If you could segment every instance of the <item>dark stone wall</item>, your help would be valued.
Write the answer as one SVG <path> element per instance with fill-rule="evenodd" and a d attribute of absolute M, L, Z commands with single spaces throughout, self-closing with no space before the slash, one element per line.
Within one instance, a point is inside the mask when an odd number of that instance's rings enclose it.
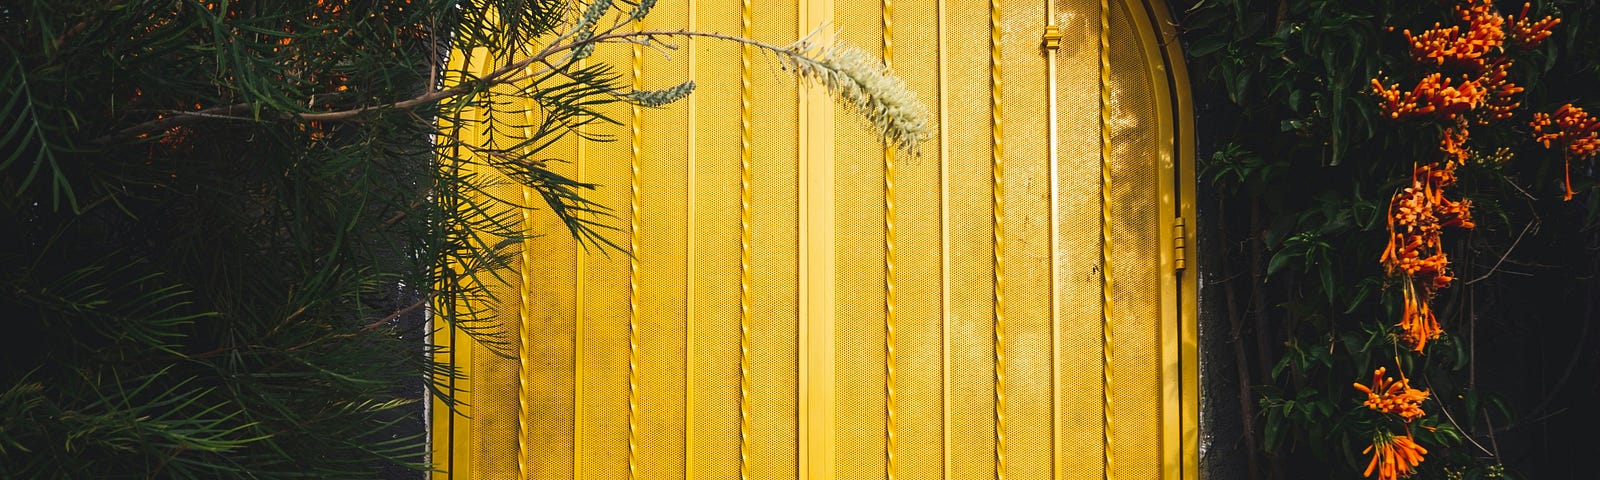
<path fill-rule="evenodd" d="M 428 434 L 427 406 L 431 399 L 425 387 L 426 378 L 420 375 L 394 386 L 393 393 L 396 397 L 416 399 L 418 401 L 396 411 L 396 421 L 387 435 L 391 438 L 409 437 Z M 426 345 L 430 321 L 427 309 L 419 309 L 394 319 L 389 326 L 400 336 L 414 346 L 413 351 L 397 352 L 393 361 L 420 362 L 420 357 L 427 353 Z M 396 284 L 387 289 L 383 298 L 374 302 L 383 304 L 386 309 L 378 311 L 394 311 L 413 304 L 422 299 L 421 293 L 412 288 Z M 427 472 L 391 463 L 386 463 L 378 465 L 379 477 L 388 480 L 422 480 L 427 478 Z"/>
<path fill-rule="evenodd" d="M 1202 480 L 1247 478 L 1246 446 L 1242 429 L 1240 392 L 1232 339 L 1226 312 L 1218 264 L 1225 259 L 1213 229 L 1205 227 L 1215 218 L 1214 204 L 1203 200 L 1214 197 L 1203 182 L 1197 186 L 1196 222 L 1198 237 L 1195 241 L 1198 298 L 1200 414 L 1199 467 Z"/>
<path fill-rule="evenodd" d="M 1194 185 L 1181 185 L 1180 188 L 1194 188 L 1196 193 L 1195 229 L 1198 235 L 1190 245 L 1197 278 L 1200 406 L 1199 471 L 1201 479 L 1248 479 L 1247 445 L 1244 437 L 1239 383 L 1234 352 L 1234 341 L 1229 325 L 1220 268 L 1227 257 L 1216 227 L 1219 212 L 1215 211 L 1218 193 L 1203 180 Z M 1201 159 L 1212 149 L 1206 114 L 1213 102 L 1227 100 L 1201 97 L 1191 89 L 1196 131 L 1196 161 L 1192 168 L 1202 168 Z M 1195 0 L 1167 0 L 1167 6 L 1181 34 L 1183 13 L 1195 5 Z M 1196 74 L 1190 71 L 1190 79 L 1196 78 Z"/>

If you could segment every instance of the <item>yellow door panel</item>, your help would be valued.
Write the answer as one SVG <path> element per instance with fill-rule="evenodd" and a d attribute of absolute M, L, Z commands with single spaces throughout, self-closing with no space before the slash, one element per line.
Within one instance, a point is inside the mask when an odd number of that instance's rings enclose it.
<path fill-rule="evenodd" d="M 554 150 L 571 154 L 560 173 L 603 185 L 589 197 L 614 209 L 610 238 L 629 252 L 583 249 L 546 210 L 513 213 L 537 237 L 526 242 L 504 284 L 495 286 L 496 315 L 509 343 L 490 348 L 442 325 L 434 340 L 451 348 L 439 357 L 462 369 L 459 416 L 436 402 L 432 422 L 437 478 L 738 479 L 1197 478 L 1192 274 L 1176 267 L 1174 249 L 1189 234 L 1177 219 L 1192 216 L 1192 160 L 1184 73 L 1161 2 L 1122 1 L 828 0 L 684 0 L 660 3 L 640 28 L 715 30 L 783 44 L 827 21 L 826 32 L 885 58 L 927 106 L 938 132 L 916 157 L 892 150 L 815 86 L 798 84 L 760 54 L 729 43 L 694 39 L 670 54 L 631 46 L 603 45 L 589 61 L 610 63 L 641 89 L 697 80 L 697 94 L 660 110 L 613 104 L 605 113 L 625 125 L 601 127 L 615 142 L 569 141 Z M 538 204 L 530 190 L 508 183 L 489 193 Z M 482 53 L 453 55 L 454 64 L 487 69 Z M 472 141 L 497 141 L 489 132 L 463 131 Z"/>

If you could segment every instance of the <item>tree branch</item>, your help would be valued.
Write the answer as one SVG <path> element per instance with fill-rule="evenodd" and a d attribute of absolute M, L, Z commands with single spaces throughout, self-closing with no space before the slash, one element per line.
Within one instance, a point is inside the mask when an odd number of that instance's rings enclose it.
<path fill-rule="evenodd" d="M 238 113 L 247 112 L 252 105 L 245 103 L 234 104 L 208 108 L 192 112 L 180 112 L 141 123 L 114 133 L 94 139 L 92 143 L 105 144 L 136 138 L 143 135 L 160 132 L 207 118 L 212 118 L 221 116 L 236 117 Z"/>
<path fill-rule="evenodd" d="M 1435 401 L 1439 408 L 1449 422 L 1456 427 L 1457 431 L 1462 432 L 1462 438 L 1466 439 L 1485 454 L 1498 459 L 1498 455 L 1476 441 L 1469 432 L 1462 428 L 1460 424 L 1455 420 L 1442 400 L 1434 396 L 1429 396 Z M 1431 384 L 1427 379 L 1425 374 L 1424 379 L 1430 391 L 1434 390 Z"/>
<path fill-rule="evenodd" d="M 1470 285 L 1487 278 L 1495 272 L 1506 260 L 1523 238 L 1535 225 L 1539 223 L 1539 219 L 1537 217 L 1528 223 L 1520 234 L 1502 255 L 1494 266 L 1482 275 L 1474 279 L 1464 283 L 1464 285 Z"/>
<path fill-rule="evenodd" d="M 401 316 L 430 304 L 431 298 L 426 298 L 396 311 L 361 328 L 360 332 L 368 332 L 376 329 Z"/>
<path fill-rule="evenodd" d="M 1224 245 L 1221 256 L 1224 260 L 1219 262 L 1222 273 L 1225 278 L 1222 282 L 1227 316 L 1229 324 L 1229 337 L 1234 355 L 1234 365 L 1236 370 L 1241 427 L 1247 462 L 1246 468 L 1250 480 L 1260 480 L 1262 471 L 1259 458 L 1259 445 L 1254 434 L 1256 429 L 1255 396 L 1251 391 L 1252 381 L 1248 356 L 1244 336 L 1244 314 L 1238 305 L 1234 279 L 1240 274 L 1229 275 L 1230 265 L 1234 264 L 1229 259 L 1230 253 L 1226 227 L 1228 209 L 1225 201 L 1219 200 L 1215 203 L 1218 213 L 1218 220 L 1215 224 L 1223 226 L 1216 230 L 1220 245 Z"/>
<path fill-rule="evenodd" d="M 643 39 L 646 43 L 658 36 L 699 37 L 719 39 L 749 45 L 776 53 L 783 54 L 797 61 L 808 61 L 802 54 L 802 48 L 810 44 L 804 39 L 787 46 L 780 46 L 736 36 L 710 32 L 698 32 L 683 30 L 644 30 L 638 31 L 606 33 L 583 40 L 550 45 L 533 55 L 504 65 L 479 79 L 462 82 L 452 87 L 433 91 L 405 100 L 344 110 L 313 113 L 287 113 L 275 115 L 270 119 L 329 122 L 349 120 L 369 112 L 390 109 L 409 109 L 497 85 L 525 80 L 559 68 L 550 67 L 530 75 L 512 75 L 534 63 L 542 63 L 558 52 L 570 51 L 586 45 L 605 42 L 636 41 Z M 204 120 L 222 117 L 246 120 L 238 115 L 253 110 L 259 105 L 248 103 L 237 103 L 230 105 L 213 107 L 192 112 L 181 112 L 144 122 L 93 140 L 97 144 L 114 143 Z"/>

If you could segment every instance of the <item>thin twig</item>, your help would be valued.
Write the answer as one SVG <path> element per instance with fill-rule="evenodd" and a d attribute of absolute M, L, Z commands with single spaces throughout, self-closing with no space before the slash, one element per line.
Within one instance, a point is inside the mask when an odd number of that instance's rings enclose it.
<path fill-rule="evenodd" d="M 408 109 L 493 86 L 538 76 L 548 72 L 549 68 L 530 75 L 513 75 L 534 62 L 543 62 L 557 52 L 569 51 L 590 44 L 612 41 L 635 41 L 639 38 L 649 40 L 656 36 L 699 37 L 713 38 L 749 45 L 786 56 L 794 61 L 811 63 L 810 59 L 798 54 L 810 44 L 806 38 L 785 47 L 736 36 L 710 32 L 698 32 L 683 30 L 645 30 L 601 34 L 584 40 L 549 45 L 534 55 L 504 65 L 477 80 L 463 82 L 452 87 L 434 91 L 405 100 L 344 110 L 314 113 L 285 114 L 275 115 L 278 120 L 322 121 L 327 122 L 347 120 L 372 111 L 392 109 Z M 210 118 L 246 119 L 235 114 L 254 109 L 250 103 L 238 103 L 190 112 L 181 112 L 135 125 L 112 134 L 96 138 L 93 142 L 102 144 L 134 138 Z"/>
<path fill-rule="evenodd" d="M 163 110 L 158 111 L 164 115 L 197 117 L 222 120 L 245 121 L 254 121 L 255 119 L 250 117 L 220 114 L 205 113 L 204 111 L 184 111 Z M 312 95 L 311 102 L 315 102 L 315 95 Z"/>
<path fill-rule="evenodd" d="M 1251 376 L 1244 338 L 1243 315 L 1238 305 L 1233 279 L 1242 276 L 1242 272 L 1229 275 L 1229 266 L 1232 262 L 1224 261 L 1219 263 L 1225 279 L 1220 283 L 1224 289 L 1223 297 L 1226 301 L 1226 316 L 1229 322 L 1229 337 L 1234 355 L 1234 363 L 1236 371 L 1242 435 L 1245 446 L 1248 474 L 1249 480 L 1258 480 L 1262 477 L 1258 450 L 1259 446 L 1255 437 L 1256 421 L 1254 396 L 1251 392 Z M 1219 224 L 1226 224 L 1227 211 L 1225 202 L 1217 201 Z M 1227 230 L 1223 228 L 1216 231 L 1222 245 L 1227 245 Z M 1222 255 L 1226 257 L 1232 252 L 1224 247 Z"/>
<path fill-rule="evenodd" d="M 1483 416 L 1488 430 L 1487 434 L 1495 453 L 1493 455 L 1498 461 L 1499 455 L 1498 445 L 1495 434 L 1495 430 L 1492 421 L 1491 415 L 1486 414 Z"/>
<path fill-rule="evenodd" d="M 1533 425 L 1566 413 L 1568 412 L 1569 408 L 1563 407 L 1542 415 L 1524 420 L 1517 421 L 1503 427 L 1496 428 L 1493 433 L 1506 433 L 1519 428 Z"/>
<path fill-rule="evenodd" d="M 430 50 L 428 79 L 427 88 L 431 89 L 438 87 L 438 81 L 437 74 L 439 70 L 438 65 L 440 58 L 439 43 L 438 39 L 436 17 L 434 17 L 429 32 L 429 40 Z"/>
<path fill-rule="evenodd" d="M 214 116 L 225 116 L 234 117 L 236 112 L 248 111 L 250 104 L 244 103 L 235 104 L 213 107 L 191 112 L 183 112 L 147 121 L 119 131 L 114 134 L 104 136 L 94 139 L 93 143 L 103 144 L 135 138 L 143 135 L 165 131 L 172 128 Z"/>
<path fill-rule="evenodd" d="M 52 50 L 60 50 L 69 39 L 85 31 L 88 26 L 88 20 L 83 20 L 73 26 L 56 38 L 52 45 Z"/>
<path fill-rule="evenodd" d="M 1538 199 L 1521 187 L 1514 182 L 1509 178 L 1501 174 L 1502 181 L 1503 180 L 1525 196 L 1525 197 L 1531 201 L 1537 201 Z"/>
<path fill-rule="evenodd" d="M 1465 283 L 1464 285 L 1470 285 L 1487 278 L 1497 270 L 1501 264 L 1505 262 L 1510 253 L 1514 250 L 1523 238 L 1535 225 L 1539 223 L 1539 219 L 1536 217 L 1527 224 L 1523 230 L 1511 245 L 1507 249 L 1493 267 L 1482 275 L 1472 280 Z"/>
<path fill-rule="evenodd" d="M 431 198 L 431 190 L 426 192 L 425 192 L 421 199 L 414 201 L 404 210 L 397 212 L 382 224 L 382 228 L 388 228 L 393 226 L 408 215 L 409 212 L 422 206 L 424 199 Z"/>
<path fill-rule="evenodd" d="M 1498 459 L 1498 455 L 1488 449 L 1473 439 L 1469 432 L 1462 428 L 1456 421 L 1445 406 L 1442 400 L 1435 396 L 1430 396 L 1439 406 L 1439 410 L 1444 413 L 1446 418 L 1458 431 L 1463 433 L 1462 437 L 1466 439 L 1486 454 Z M 1430 391 L 1434 390 L 1431 383 L 1424 374 L 1424 381 L 1427 385 Z"/>
<path fill-rule="evenodd" d="M 401 316 L 416 310 L 425 306 L 429 303 L 430 298 L 425 298 L 408 306 L 398 310 L 382 318 L 363 327 L 360 331 L 364 333 L 376 329 Z"/>

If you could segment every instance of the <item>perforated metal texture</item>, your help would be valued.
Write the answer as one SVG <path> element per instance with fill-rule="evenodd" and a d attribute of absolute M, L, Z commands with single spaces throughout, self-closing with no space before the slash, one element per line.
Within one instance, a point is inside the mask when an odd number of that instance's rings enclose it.
<path fill-rule="evenodd" d="M 639 452 L 636 478 L 667 478 L 685 474 L 684 445 L 691 424 L 696 435 L 694 467 L 703 479 L 737 476 L 739 459 L 739 373 L 740 126 L 740 84 L 723 81 L 743 73 L 736 48 L 701 40 L 699 76 L 719 80 L 701 84 L 694 153 L 695 202 L 690 202 L 686 103 L 660 110 L 645 110 L 638 123 L 645 127 L 640 158 L 640 296 L 629 298 L 629 258 L 590 250 L 579 265 L 575 245 L 566 235 L 546 234 L 531 241 L 504 285 L 494 285 L 500 320 L 520 361 L 496 357 L 458 334 L 456 357 L 471 374 L 458 398 L 474 402 L 456 430 L 436 437 L 451 447 L 442 462 L 463 478 L 565 478 L 576 473 L 585 478 L 627 478 L 629 469 L 629 304 L 639 306 L 639 402 L 634 407 Z M 757 58 L 752 72 L 752 147 L 752 248 L 750 478 L 792 478 L 796 470 L 796 252 L 795 90 L 793 80 Z M 633 167 L 630 128 L 607 128 L 618 142 L 564 142 L 546 153 L 575 162 L 551 164 L 563 175 L 605 185 L 589 195 L 620 215 L 608 222 L 627 228 Z M 672 82 L 685 76 L 683 55 L 669 61 L 648 50 L 643 66 L 647 77 Z M 696 13 L 702 30 L 736 31 L 741 10 L 735 5 L 706 6 L 722 14 Z M 694 283 L 696 383 L 686 390 L 688 285 Z M 757 38 L 793 38 L 794 18 L 771 15 L 754 25 Z M 688 9 L 663 5 L 650 18 L 663 20 L 646 28 L 681 29 Z M 532 232 L 565 231 L 546 211 L 518 213 Z M 631 68 L 631 49 L 602 46 L 592 60 Z M 508 184 L 490 193 L 522 204 L 529 191 Z M 693 278 L 687 268 L 690 228 L 696 231 Z M 607 114 L 629 122 L 632 108 L 615 104 Z M 689 396 L 699 400 L 692 425 L 682 406 Z M 469 132 L 473 141 L 490 142 L 490 136 Z M 517 337 L 531 332 L 525 353 Z M 686 225 L 693 207 L 695 226 Z"/>
<path fill-rule="evenodd" d="M 895 409 L 896 472 L 899 479 L 1050 478 L 1101 478 L 1109 453 L 1116 478 L 1162 478 L 1163 385 L 1161 328 L 1165 328 L 1162 216 L 1172 215 L 1161 180 L 1164 142 L 1157 80 L 1123 2 L 1111 2 L 1112 291 L 1112 452 L 1105 451 L 1102 357 L 1099 1 L 1060 0 L 1054 5 L 1064 38 L 1057 56 L 1058 176 L 1051 178 L 1045 57 L 1038 46 L 1045 6 L 1005 1 L 999 18 L 1000 42 L 992 45 L 989 2 L 943 0 L 946 39 L 938 41 L 940 0 L 890 0 L 892 63 L 950 136 L 925 143 L 922 157 L 894 154 L 892 193 L 886 185 L 883 146 L 854 114 L 833 108 L 833 172 L 833 251 L 810 250 L 811 259 L 832 256 L 834 361 L 832 391 L 833 452 L 834 479 L 886 478 L 888 409 Z M 561 173 L 604 185 L 587 196 L 615 209 L 613 240 L 627 246 L 632 210 L 638 208 L 638 256 L 581 252 L 546 210 L 518 214 L 535 233 L 507 284 L 496 287 L 502 321 L 522 359 L 503 359 L 458 337 L 456 359 L 469 369 L 468 414 L 446 435 L 460 478 L 629 478 L 630 427 L 635 441 L 633 478 L 739 479 L 743 443 L 748 478 L 796 478 L 801 444 L 800 365 L 820 352 L 801 350 L 799 334 L 818 318 L 801 319 L 801 171 L 795 82 L 758 52 L 752 64 L 750 202 L 742 198 L 743 73 L 739 47 L 699 39 L 669 54 L 643 49 L 643 88 L 662 88 L 691 77 L 700 83 L 696 96 L 662 110 L 609 106 L 612 118 L 637 124 L 641 134 L 635 163 L 633 125 L 593 127 L 616 137 L 614 143 L 565 143 L 549 151 L 574 163 L 552 163 Z M 694 0 L 660 4 L 643 28 L 740 32 L 743 1 Z M 875 53 L 884 48 L 884 1 L 834 1 L 833 26 L 851 44 Z M 797 2 L 755 4 L 752 26 L 755 38 L 781 45 L 795 38 Z M 750 208 L 749 389 L 741 399 L 741 209 Z M 631 80 L 633 52 L 604 46 L 591 61 L 611 63 Z M 891 301 L 895 312 L 894 402 L 890 404 L 886 326 Z M 990 82 L 1000 72 L 1003 135 L 995 142 Z M 996 143 L 1001 147 L 1003 218 L 995 218 Z M 533 193 L 518 187 L 497 187 L 491 193 L 515 198 Z M 887 235 L 885 202 L 893 200 L 896 235 Z M 638 291 L 631 296 L 630 266 L 637 258 Z M 638 377 L 637 402 L 630 405 L 629 375 Z M 636 317 L 639 342 L 630 349 L 630 321 Z M 893 242 L 895 275 L 888 276 L 888 242 Z M 1051 239 L 1051 200 L 1061 227 Z M 1003 387 L 994 367 L 1004 351 Z M 996 322 L 1005 323 L 1003 343 L 996 345 Z M 638 166 L 638 202 L 629 187 Z M 998 69 L 989 63 L 995 46 L 1001 48 Z M 741 400 L 750 407 L 741 433 Z M 995 274 L 997 245 L 1005 268 Z"/>
<path fill-rule="evenodd" d="M 581 479 L 612 480 L 627 478 L 628 420 L 628 364 L 630 308 L 629 283 L 629 258 L 617 252 L 591 250 L 584 255 L 581 357 L 582 388 L 579 397 L 582 416 L 575 426 L 583 430 L 577 468 Z M 626 246 L 628 240 L 625 229 L 630 207 L 631 129 L 605 126 L 590 129 L 613 136 L 613 142 L 584 141 L 583 180 L 601 185 L 587 197 L 608 207 L 614 216 L 597 219 L 625 230 L 607 232 L 608 238 Z M 617 65 L 626 82 L 631 83 L 631 48 L 619 45 L 601 45 L 590 61 Z M 628 119 L 632 112 L 626 104 L 611 104 L 603 111 L 612 118 Z M 567 453 L 555 450 L 543 454 L 553 456 Z"/>
<path fill-rule="evenodd" d="M 939 143 L 943 138 L 934 138 L 924 146 L 920 158 L 894 152 L 895 177 L 896 275 L 897 465 L 899 479 L 940 479 L 943 468 L 943 394 L 942 297 L 943 285 Z M 938 6 L 935 0 L 892 0 L 892 66 L 938 121 L 938 71 L 940 51 L 938 47 Z"/>
<path fill-rule="evenodd" d="M 1155 90 L 1146 59 L 1131 24 L 1130 11 L 1122 1 L 1112 3 L 1110 31 L 1120 35 L 1111 44 L 1111 119 L 1113 202 L 1112 214 L 1114 294 L 1116 304 L 1111 316 L 1114 328 L 1113 399 L 1114 474 L 1118 478 L 1159 478 L 1162 474 L 1160 454 L 1161 436 L 1161 278 L 1166 272 L 1161 271 L 1161 186 L 1158 180 L 1158 114 L 1155 110 Z"/>
<path fill-rule="evenodd" d="M 557 241 L 520 244 L 521 254 L 514 257 L 513 266 L 519 275 L 503 275 L 504 285 L 490 275 L 479 275 L 497 301 L 495 318 L 502 326 L 505 344 L 502 352 L 514 355 L 510 359 L 475 344 L 471 371 L 481 379 L 474 382 L 468 415 L 474 438 L 470 460 L 474 466 L 505 462 L 506 468 L 476 468 L 477 478 L 548 478 L 571 468 L 571 454 L 551 461 L 529 464 L 523 461 L 533 448 L 572 450 L 572 421 L 575 401 L 574 366 L 575 312 L 578 288 L 572 267 L 576 261 L 576 243 L 569 238 Z M 524 105 L 512 103 L 482 114 L 488 122 L 479 133 L 479 140 L 493 148 L 507 148 L 527 133 L 518 127 L 534 119 Z M 494 183 L 484 193 L 501 200 L 521 204 L 537 196 L 487 166 L 477 172 Z M 559 173 L 572 176 L 583 159 L 577 155 L 576 142 L 570 139 L 553 144 L 547 154 L 570 156 L 574 161 L 556 167 Z M 556 219 L 523 211 L 519 218 L 528 230 L 563 229 Z M 559 292 L 551 295 L 527 294 L 545 289 Z M 548 412 L 548 415 L 525 416 L 523 412 Z M 539 269 L 533 265 L 555 265 L 559 268 Z M 528 332 L 545 332 L 549 334 L 523 336 Z M 504 378 L 522 381 L 492 381 Z"/>
<path fill-rule="evenodd" d="M 949 191 L 950 309 L 948 318 L 950 369 L 949 477 L 953 478 L 992 478 L 995 472 L 995 414 L 993 313 L 993 249 L 992 166 L 990 98 L 990 14 L 988 2 L 947 2 L 946 7 L 946 41 L 948 113 L 943 118 L 949 133 Z"/>
<path fill-rule="evenodd" d="M 798 139 L 796 135 L 798 114 L 796 82 L 786 74 L 775 69 L 767 59 L 755 53 L 750 74 L 753 83 L 751 127 L 752 142 L 751 231 L 752 282 L 751 301 L 751 377 L 749 447 L 751 454 L 749 465 L 751 479 L 793 479 L 798 475 L 798 419 L 799 308 Z M 774 43 L 790 42 L 797 28 L 795 16 L 766 13 L 772 12 L 795 12 L 798 7 L 794 0 L 761 1 L 751 18 L 756 39 Z"/>
<path fill-rule="evenodd" d="M 687 100 L 695 107 L 693 162 L 696 183 L 690 205 L 696 211 L 692 229 L 693 252 L 694 350 L 692 387 L 694 396 L 692 460 L 695 478 L 738 478 L 740 457 L 740 320 L 741 178 L 740 133 L 741 81 L 740 47 L 729 42 L 698 40 L 692 44 L 698 93 Z M 737 32 L 742 26 L 740 0 L 695 0 L 695 28 L 704 31 Z"/>
<path fill-rule="evenodd" d="M 1046 17 L 1044 2 L 1006 2 L 1002 17 L 1004 129 L 1004 281 L 1005 357 L 1006 479 L 1044 479 L 1052 476 L 1052 335 L 1050 267 L 1049 141 L 1047 68 L 1040 40 L 1042 30 L 1036 25 Z"/>
<path fill-rule="evenodd" d="M 1100 240 L 1100 180 L 1099 63 L 1099 2 L 1092 0 L 1057 1 L 1058 22 L 1064 37 L 1057 55 L 1059 147 L 1058 174 L 1060 236 L 1056 241 L 1056 253 L 1060 267 L 1059 332 L 1060 351 L 1058 380 L 1062 386 L 1059 434 L 1063 451 L 1058 478 L 1101 478 L 1104 471 L 1104 434 L 1102 390 L 1102 326 Z"/>
<path fill-rule="evenodd" d="M 686 102 L 678 102 L 659 109 L 644 109 L 640 118 L 643 134 L 639 173 L 640 182 L 639 221 L 640 271 L 639 400 L 635 414 L 637 425 L 636 479 L 684 479 L 685 467 L 687 332 L 686 310 L 688 269 L 686 264 L 688 169 L 686 125 L 688 120 Z M 644 88 L 659 90 L 691 77 L 684 54 L 668 56 L 652 49 L 645 49 L 643 59 Z M 644 21 L 641 29 L 683 29 L 688 13 L 686 2 L 661 2 Z"/>
<path fill-rule="evenodd" d="M 508 288 L 505 298 L 522 298 L 526 303 L 526 313 L 521 320 L 529 325 L 516 331 L 531 333 L 520 340 L 528 344 L 524 352 L 523 378 L 528 412 L 539 412 L 521 423 L 527 426 L 521 448 L 482 452 L 478 465 L 490 466 L 501 462 L 522 467 L 529 453 L 542 450 L 566 452 L 558 458 L 526 465 L 526 474 L 531 478 L 556 478 L 569 473 L 573 462 L 573 419 L 575 396 L 575 352 L 577 279 L 572 267 L 576 261 L 577 247 L 570 237 L 560 241 L 523 243 L 528 261 L 521 268 L 528 282 L 523 293 Z M 499 400 L 519 398 L 515 391 L 503 391 L 493 387 L 506 382 L 492 380 L 517 376 L 517 370 L 482 369 L 481 363 L 474 365 L 474 374 L 480 377 L 473 413 L 475 434 L 483 445 L 500 441 L 516 446 L 517 404 Z M 540 211 L 527 215 L 532 231 L 563 231 L 564 227 L 559 221 Z M 564 140 L 551 147 L 553 154 L 574 155 L 574 164 L 561 165 L 557 171 L 564 175 L 575 175 L 575 165 L 585 159 L 576 158 L 576 142 Z M 517 478 L 517 470 L 501 471 L 486 469 L 478 478 Z M 475 357 L 510 367 L 518 362 L 481 352 Z M 498 316 L 508 328 L 520 322 L 505 312 Z M 510 187 L 518 191 L 516 201 L 521 201 L 520 187 Z M 548 295 L 538 294 L 548 290 L 561 292 Z"/>
<path fill-rule="evenodd" d="M 835 116 L 838 127 L 834 134 L 836 243 L 835 320 L 836 469 L 837 478 L 882 478 L 885 471 L 886 411 L 885 384 L 885 296 L 884 197 L 882 143 L 869 131 L 860 127 L 859 117 L 839 106 Z M 871 1 L 835 1 L 834 18 L 842 41 L 873 51 L 882 43 L 881 4 Z"/>

